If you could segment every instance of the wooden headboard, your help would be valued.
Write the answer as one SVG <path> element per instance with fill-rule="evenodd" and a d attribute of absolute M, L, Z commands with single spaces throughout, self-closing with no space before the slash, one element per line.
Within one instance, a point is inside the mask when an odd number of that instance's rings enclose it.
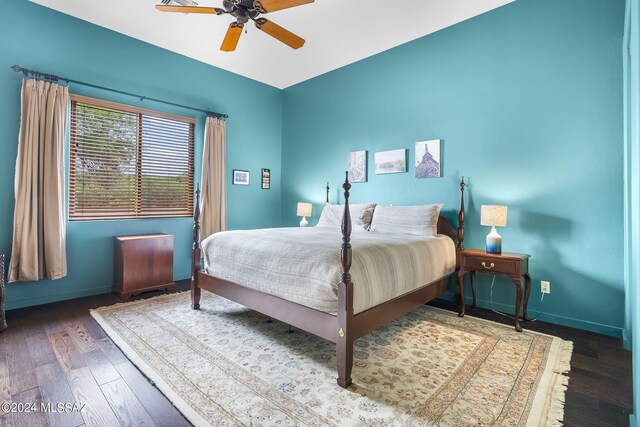
<path fill-rule="evenodd" d="M 458 227 L 456 230 L 447 218 L 441 215 L 439 217 L 437 231 L 438 234 L 446 235 L 456 242 L 456 248 L 459 250 L 464 250 L 464 227 L 465 215 L 464 194 L 465 186 L 464 177 L 462 177 L 460 184 L 461 197 L 460 202 L 460 209 L 458 213 Z M 329 182 L 326 183 L 326 203 L 329 203 L 329 195 L 330 189 Z"/>

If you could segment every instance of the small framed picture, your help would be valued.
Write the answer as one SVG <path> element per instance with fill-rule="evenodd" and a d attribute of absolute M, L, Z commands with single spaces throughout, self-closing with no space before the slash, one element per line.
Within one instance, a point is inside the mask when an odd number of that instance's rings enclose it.
<path fill-rule="evenodd" d="M 266 190 L 270 189 L 270 169 L 263 168 L 262 171 L 262 183 L 261 188 Z"/>
<path fill-rule="evenodd" d="M 354 183 L 359 182 L 367 182 L 367 150 L 363 150 L 359 151 L 350 152 L 348 156 L 348 162 L 349 180 Z"/>
<path fill-rule="evenodd" d="M 250 182 L 250 173 L 249 171 L 241 170 L 235 170 L 234 168 L 233 173 L 233 185 L 240 185 L 249 186 Z"/>
<path fill-rule="evenodd" d="M 437 140 L 421 141 L 416 143 L 415 148 L 415 165 L 416 169 L 415 176 L 418 178 L 429 178 L 440 177 L 442 176 L 441 167 L 441 150 L 442 140 Z"/>
<path fill-rule="evenodd" d="M 375 152 L 375 174 L 387 174 L 407 172 L 406 159 L 406 149 L 399 149 L 395 150 L 392 150 L 380 152 Z"/>

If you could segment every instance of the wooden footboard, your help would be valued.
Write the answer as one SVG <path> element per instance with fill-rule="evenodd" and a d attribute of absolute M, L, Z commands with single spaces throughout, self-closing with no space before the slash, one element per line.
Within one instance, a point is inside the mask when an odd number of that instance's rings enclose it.
<path fill-rule="evenodd" d="M 349 207 L 349 201 L 351 186 L 347 174 L 343 186 L 345 199 L 342 226 L 341 262 L 342 268 L 341 280 L 338 286 L 338 302 L 336 315 L 326 313 L 210 275 L 201 270 L 200 223 L 200 189 L 196 189 L 196 202 L 194 212 L 191 288 L 191 305 L 193 309 L 200 309 L 201 288 L 207 290 L 252 309 L 323 338 L 336 343 L 338 385 L 346 389 L 352 382 L 351 373 L 353 362 L 353 344 L 354 340 L 411 311 L 423 304 L 437 297 L 446 291 L 449 275 L 355 315 L 353 303 L 354 287 L 350 273 L 352 261 L 351 235 L 352 229 Z M 461 206 L 458 216 L 459 225 L 456 231 L 447 219 L 441 216 L 438 223 L 438 233 L 448 235 L 456 244 L 456 271 L 459 266 L 459 253 L 464 247 L 464 178 L 460 184 L 461 196 Z M 327 203 L 329 195 L 329 186 L 327 182 Z"/>

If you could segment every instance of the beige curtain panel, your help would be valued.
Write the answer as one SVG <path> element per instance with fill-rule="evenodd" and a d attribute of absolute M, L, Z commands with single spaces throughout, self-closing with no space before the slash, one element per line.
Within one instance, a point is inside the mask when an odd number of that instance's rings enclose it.
<path fill-rule="evenodd" d="M 59 279 L 67 275 L 66 248 L 64 146 L 69 95 L 68 88 L 53 83 L 28 79 L 23 81 L 21 97 L 22 106 L 15 180 L 15 205 L 12 252 L 9 268 L 9 282 L 22 281 L 34 281 L 44 279 Z"/>
<path fill-rule="evenodd" d="M 205 131 L 204 146 L 201 181 L 202 185 L 201 202 L 201 232 L 202 240 L 214 233 L 227 230 L 226 183 L 226 122 L 212 117 L 207 117 Z"/>

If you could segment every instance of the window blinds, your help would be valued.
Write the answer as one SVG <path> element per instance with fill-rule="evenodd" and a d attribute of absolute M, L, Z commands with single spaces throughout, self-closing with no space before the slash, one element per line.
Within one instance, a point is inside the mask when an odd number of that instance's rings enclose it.
<path fill-rule="evenodd" d="M 178 116 L 95 99 L 72 95 L 71 102 L 69 198 L 69 220 L 113 219 L 167 217 L 188 217 L 192 215 L 193 204 L 194 146 L 194 133 L 195 119 Z"/>

